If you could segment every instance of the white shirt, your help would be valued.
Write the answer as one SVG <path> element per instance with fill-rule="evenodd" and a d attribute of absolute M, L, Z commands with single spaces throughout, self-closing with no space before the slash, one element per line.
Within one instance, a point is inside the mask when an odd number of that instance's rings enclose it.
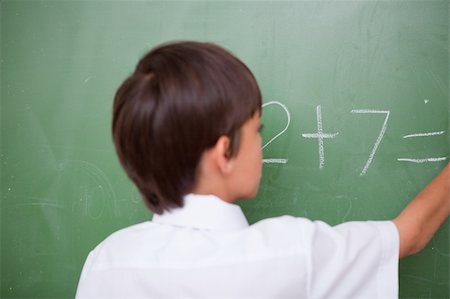
<path fill-rule="evenodd" d="M 279 299 L 300 298 L 359 298 L 366 299 L 375 298 L 386 299 L 398 297 L 398 270 L 399 238 L 395 225 L 391 222 L 349 222 L 333 227 L 321 222 L 312 222 L 306 219 L 287 216 L 268 219 L 249 225 L 239 206 L 225 202 L 214 196 L 190 195 L 185 197 L 185 207 L 154 216 L 153 220 L 126 228 L 114 233 L 96 247 L 89 255 L 83 269 L 77 292 L 77 298 L 275 298 Z"/>

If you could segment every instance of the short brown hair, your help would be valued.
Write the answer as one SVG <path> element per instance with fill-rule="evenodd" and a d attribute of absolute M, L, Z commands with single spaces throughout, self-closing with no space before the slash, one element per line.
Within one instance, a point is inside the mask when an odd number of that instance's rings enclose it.
<path fill-rule="evenodd" d="M 261 109 L 261 94 L 255 78 L 245 64 L 226 50 L 212 43 L 188 42 L 178 42 L 161 45 L 153 49 L 140 60 L 134 72 L 125 80 L 116 93 L 114 100 L 112 130 L 114 142 L 119 159 L 128 175 L 138 188 L 149 208 L 155 213 L 160 214 L 175 207 L 183 207 L 182 197 L 191 191 L 195 184 L 198 165 L 204 151 L 214 146 L 220 136 L 227 135 L 230 139 L 229 157 L 235 156 L 239 148 L 240 129 L 244 122 Z"/>

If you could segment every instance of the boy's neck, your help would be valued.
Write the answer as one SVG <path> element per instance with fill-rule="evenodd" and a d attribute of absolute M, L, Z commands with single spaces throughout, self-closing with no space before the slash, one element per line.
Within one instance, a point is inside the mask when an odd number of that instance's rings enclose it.
<path fill-rule="evenodd" d="M 231 203 L 235 202 L 237 199 L 232 196 L 225 191 L 227 190 L 222 190 L 225 188 L 207 188 L 198 186 L 191 191 L 192 194 L 203 195 L 213 195 L 217 197 L 226 202 Z M 208 185 L 211 186 L 215 186 L 213 185 Z"/>

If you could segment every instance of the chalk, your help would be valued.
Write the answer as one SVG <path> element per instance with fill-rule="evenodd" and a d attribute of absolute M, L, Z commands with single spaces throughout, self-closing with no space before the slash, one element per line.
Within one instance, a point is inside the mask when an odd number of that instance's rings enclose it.
<path fill-rule="evenodd" d="M 301 137 L 308 138 L 332 138 L 336 137 L 339 133 L 331 133 L 333 134 L 325 133 L 306 133 L 301 135 L 303 136 Z"/>
<path fill-rule="evenodd" d="M 334 138 L 340 133 L 323 133 L 323 126 L 321 109 L 321 105 L 316 106 L 317 129 L 317 133 L 305 133 L 301 135 L 305 138 L 317 138 L 318 142 L 319 154 L 319 169 L 320 169 L 324 168 L 325 164 L 324 139 L 329 138 Z"/>
<path fill-rule="evenodd" d="M 283 104 L 277 101 L 273 101 L 265 103 L 261 106 L 264 108 L 265 106 L 272 105 L 279 105 L 285 112 L 287 117 L 287 121 L 286 125 L 282 131 L 281 131 L 272 138 L 266 143 L 263 145 L 262 149 L 264 149 L 266 147 L 285 132 L 288 128 L 290 124 L 290 113 L 286 106 Z"/>
<path fill-rule="evenodd" d="M 361 109 L 354 109 L 356 110 L 351 110 L 351 113 L 372 114 L 386 114 L 386 116 L 381 129 L 380 134 L 379 134 L 370 154 L 368 159 L 363 169 L 360 174 L 361 176 L 367 173 L 368 170 L 371 164 L 379 146 L 383 138 L 387 128 L 387 124 L 389 117 L 390 113 L 391 112 L 387 110 L 383 110 Z"/>
<path fill-rule="evenodd" d="M 448 157 L 438 157 L 434 158 L 424 158 L 420 159 L 402 158 L 398 158 L 397 160 L 401 162 L 405 162 L 420 163 L 434 162 L 438 162 L 443 161 L 448 159 Z"/>
<path fill-rule="evenodd" d="M 276 101 L 269 101 L 271 102 L 264 103 L 262 106 L 263 108 L 270 105 L 277 105 L 281 107 L 284 111 L 286 115 L 287 119 L 287 121 L 285 127 L 278 133 L 262 146 L 262 150 L 263 149 L 273 142 L 276 139 L 286 132 L 290 124 L 291 118 L 290 113 L 286 106 L 280 102 Z M 263 163 L 270 164 L 286 164 L 288 160 L 279 158 L 273 159 L 263 159 Z"/>
<path fill-rule="evenodd" d="M 289 159 L 263 159 L 263 163 L 270 164 L 286 164 L 288 160 Z"/>
<path fill-rule="evenodd" d="M 403 138 L 421 137 L 425 137 L 432 136 L 441 135 L 445 133 L 447 131 L 443 130 L 445 131 L 429 132 L 425 133 L 421 133 L 411 134 L 403 136 Z"/>

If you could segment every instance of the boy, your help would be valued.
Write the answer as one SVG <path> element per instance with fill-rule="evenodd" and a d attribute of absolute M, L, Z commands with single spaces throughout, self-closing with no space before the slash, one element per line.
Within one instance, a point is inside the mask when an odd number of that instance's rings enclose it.
<path fill-rule="evenodd" d="M 119 158 L 126 172 L 139 189 L 147 205 L 155 213 L 152 221 L 128 227 L 111 235 L 90 253 L 83 270 L 77 292 L 77 298 L 339 298 L 396 298 L 398 293 L 398 258 L 412 254 L 422 249 L 449 214 L 449 166 L 419 194 L 395 220 L 378 222 L 351 222 L 331 227 L 322 222 L 312 222 L 306 219 L 287 216 L 263 220 L 250 226 L 235 201 L 256 195 L 261 175 L 262 162 L 260 129 L 261 95 L 255 79 L 249 69 L 229 52 L 213 44 L 192 42 L 180 42 L 158 46 L 141 59 L 134 72 L 120 87 L 114 100 L 113 123 L 113 137 Z"/>

